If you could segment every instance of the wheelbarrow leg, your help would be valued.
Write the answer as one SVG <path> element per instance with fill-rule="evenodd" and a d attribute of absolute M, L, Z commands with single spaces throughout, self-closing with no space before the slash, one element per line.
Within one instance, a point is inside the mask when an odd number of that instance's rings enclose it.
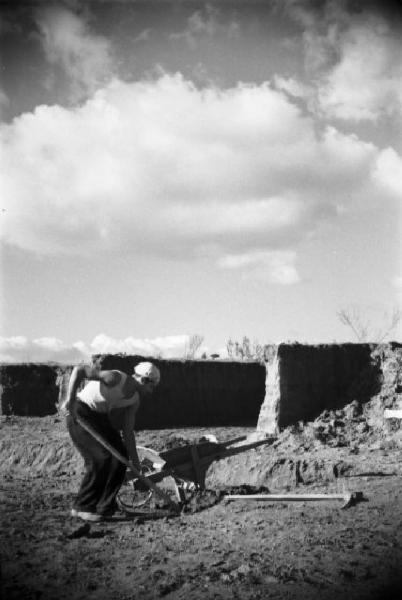
<path fill-rule="evenodd" d="M 206 471 L 201 464 L 200 459 L 197 448 L 197 446 L 192 444 L 190 447 L 191 456 L 192 460 L 194 475 L 194 480 L 196 484 L 201 490 L 205 490 L 205 479 Z"/>
<path fill-rule="evenodd" d="M 186 501 L 185 491 L 184 490 L 183 485 L 181 481 L 175 478 L 173 478 L 174 482 L 175 493 L 178 501 L 181 505 L 184 505 Z"/>

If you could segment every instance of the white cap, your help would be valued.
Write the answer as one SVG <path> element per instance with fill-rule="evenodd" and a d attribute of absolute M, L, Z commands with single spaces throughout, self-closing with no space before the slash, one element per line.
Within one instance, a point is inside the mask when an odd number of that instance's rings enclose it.
<path fill-rule="evenodd" d="M 153 383 L 158 384 L 160 380 L 160 372 L 158 368 L 154 364 L 150 362 L 141 362 L 135 366 L 134 370 L 134 374 L 139 377 L 145 377 L 152 381 Z"/>

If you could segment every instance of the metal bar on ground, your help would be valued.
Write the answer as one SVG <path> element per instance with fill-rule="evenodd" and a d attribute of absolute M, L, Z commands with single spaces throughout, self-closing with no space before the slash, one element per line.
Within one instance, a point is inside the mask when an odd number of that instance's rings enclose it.
<path fill-rule="evenodd" d="M 224 496 L 226 500 L 255 500 L 272 502 L 273 501 L 287 502 L 298 501 L 318 501 L 339 500 L 343 500 L 343 504 L 341 508 L 345 509 L 355 505 L 359 502 L 368 501 L 359 490 L 358 492 L 345 492 L 342 494 L 261 494 L 245 495 L 238 494 L 228 495 Z"/>
<path fill-rule="evenodd" d="M 385 410 L 384 411 L 384 418 L 389 419 L 391 418 L 402 419 L 402 409 L 396 410 L 391 409 L 387 409 Z"/>
<path fill-rule="evenodd" d="M 230 494 L 223 497 L 227 500 L 247 500 L 270 501 L 281 501 L 285 502 L 292 501 L 308 501 L 331 500 L 345 500 L 350 494 L 311 494 L 305 495 L 297 494 L 293 495 L 279 494 L 250 494 L 252 495 L 244 494 Z"/>

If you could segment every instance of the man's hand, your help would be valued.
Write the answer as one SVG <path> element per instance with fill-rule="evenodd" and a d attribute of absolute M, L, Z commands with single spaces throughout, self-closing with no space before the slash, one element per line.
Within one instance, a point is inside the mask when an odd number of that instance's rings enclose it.
<path fill-rule="evenodd" d="M 127 475 L 128 479 L 132 482 L 131 484 L 135 490 L 140 492 L 144 492 L 148 491 L 148 488 L 142 480 L 138 476 L 138 474 L 145 476 L 149 471 L 144 467 L 140 465 L 132 465 L 138 472 L 136 475 L 132 470 L 128 470 Z"/>
<path fill-rule="evenodd" d="M 146 466 L 139 464 L 134 464 L 133 462 L 133 466 L 136 470 L 136 471 L 142 475 L 146 475 L 147 471 L 148 473 L 149 471 Z M 131 476 L 132 478 L 136 478 L 139 476 L 131 469 L 129 469 L 129 476 Z"/>
<path fill-rule="evenodd" d="M 68 402 L 63 405 L 60 409 L 60 413 L 64 416 L 70 416 L 70 417 L 74 423 L 75 424 L 77 424 L 77 420 L 76 407 L 74 402 Z"/>
<path fill-rule="evenodd" d="M 69 407 L 67 402 L 65 402 L 59 406 L 59 414 L 62 416 L 67 416 L 69 413 Z"/>
<path fill-rule="evenodd" d="M 154 470 L 154 464 L 149 458 L 145 457 L 142 459 L 142 463 L 141 465 L 142 469 L 149 472 L 150 471 Z"/>

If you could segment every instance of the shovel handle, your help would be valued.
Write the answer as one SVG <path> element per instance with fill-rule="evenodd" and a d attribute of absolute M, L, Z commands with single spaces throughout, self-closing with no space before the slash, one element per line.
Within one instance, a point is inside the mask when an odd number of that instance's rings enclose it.
<path fill-rule="evenodd" d="M 117 450 L 94 429 L 94 428 L 79 417 L 75 417 L 80 426 L 84 429 L 116 458 L 125 465 L 130 468 L 136 477 L 149 489 L 153 491 L 162 499 L 166 502 L 177 512 L 178 512 L 180 508 L 178 504 L 172 500 L 168 494 L 166 494 L 161 490 L 151 481 L 140 472 L 131 462 Z"/>

